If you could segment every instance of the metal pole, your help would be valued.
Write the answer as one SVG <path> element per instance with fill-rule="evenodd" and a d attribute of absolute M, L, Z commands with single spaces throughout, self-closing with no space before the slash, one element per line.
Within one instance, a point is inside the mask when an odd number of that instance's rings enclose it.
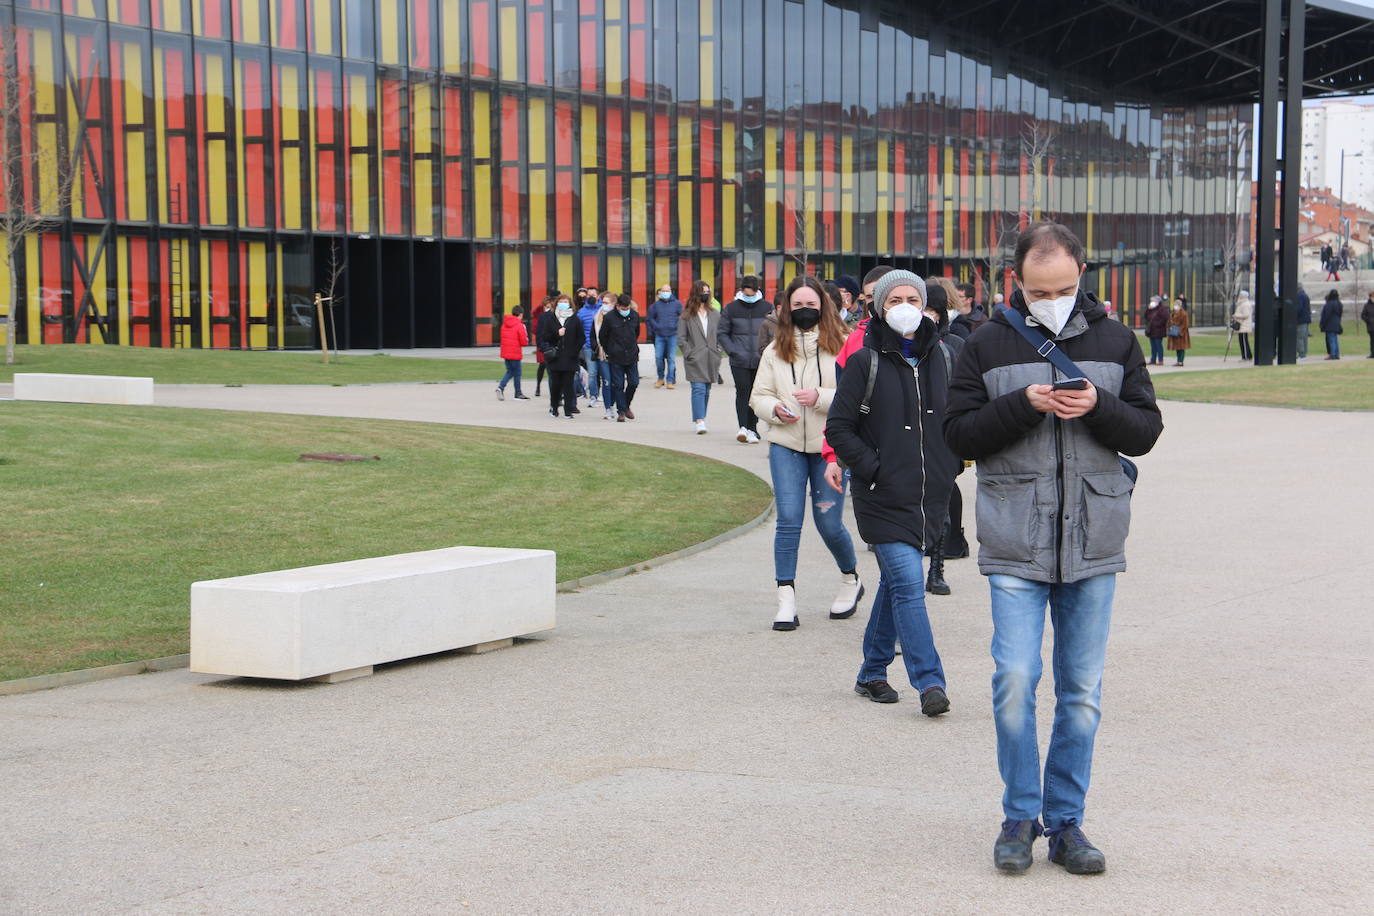
<path fill-rule="evenodd" d="M 1287 43 L 1286 76 L 1284 90 L 1284 143 L 1282 196 L 1280 214 L 1280 286 L 1277 306 L 1277 360 L 1279 364 L 1296 364 L 1296 338 L 1298 326 L 1296 313 L 1297 289 L 1300 281 L 1299 248 L 1299 205 L 1304 75 L 1306 0 L 1290 0 Z"/>
<path fill-rule="evenodd" d="M 1255 241 L 1254 315 L 1255 335 L 1254 358 L 1256 365 L 1269 365 L 1273 362 L 1275 346 L 1275 245 L 1276 203 L 1275 186 L 1278 179 L 1277 149 L 1279 130 L 1279 81 L 1280 77 L 1283 0 L 1263 0 L 1263 39 L 1260 65 L 1261 91 L 1259 138 L 1259 163 Z"/>

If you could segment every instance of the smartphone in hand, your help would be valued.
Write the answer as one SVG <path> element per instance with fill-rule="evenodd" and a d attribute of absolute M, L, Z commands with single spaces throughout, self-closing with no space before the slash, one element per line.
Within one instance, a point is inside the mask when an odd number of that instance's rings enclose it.
<path fill-rule="evenodd" d="M 1088 379 L 1079 377 L 1064 380 L 1053 383 L 1052 390 L 1085 390 L 1088 386 Z"/>

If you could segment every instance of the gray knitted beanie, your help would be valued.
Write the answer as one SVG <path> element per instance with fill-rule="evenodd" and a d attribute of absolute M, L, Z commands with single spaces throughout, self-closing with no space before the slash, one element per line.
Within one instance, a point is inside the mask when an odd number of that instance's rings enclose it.
<path fill-rule="evenodd" d="M 885 301 L 892 290 L 900 286 L 912 286 L 918 290 L 923 306 L 928 300 L 925 281 L 921 277 L 910 271 L 898 269 L 888 272 L 876 281 L 874 293 L 874 303 L 880 314 Z"/>

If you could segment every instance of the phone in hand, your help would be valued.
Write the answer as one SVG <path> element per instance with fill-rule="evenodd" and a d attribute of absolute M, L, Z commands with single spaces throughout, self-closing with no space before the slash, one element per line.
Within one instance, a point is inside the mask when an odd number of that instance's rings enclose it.
<path fill-rule="evenodd" d="M 779 409 L 783 415 L 794 418 L 798 416 L 792 411 L 785 404 L 780 404 Z"/>
<path fill-rule="evenodd" d="M 1079 377 L 1064 380 L 1053 383 L 1052 390 L 1085 390 L 1088 386 L 1088 379 Z"/>

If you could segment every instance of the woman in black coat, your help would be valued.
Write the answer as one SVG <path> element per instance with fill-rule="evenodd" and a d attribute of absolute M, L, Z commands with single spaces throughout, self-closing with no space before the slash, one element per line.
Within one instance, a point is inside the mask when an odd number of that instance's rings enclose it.
<path fill-rule="evenodd" d="M 1321 313 L 1319 325 L 1321 331 L 1325 334 L 1327 353 L 1326 360 L 1340 359 L 1339 335 L 1343 333 L 1342 321 L 1343 317 L 1343 306 L 1338 293 L 1334 288 L 1328 292 Z"/>
<path fill-rule="evenodd" d="M 558 417 L 560 401 L 566 417 L 572 419 L 578 411 L 576 405 L 575 376 L 580 364 L 580 357 L 585 335 L 582 324 L 575 316 L 570 297 L 560 294 L 553 308 L 541 314 L 537 335 L 538 349 L 544 354 L 549 376 L 550 416 Z"/>

